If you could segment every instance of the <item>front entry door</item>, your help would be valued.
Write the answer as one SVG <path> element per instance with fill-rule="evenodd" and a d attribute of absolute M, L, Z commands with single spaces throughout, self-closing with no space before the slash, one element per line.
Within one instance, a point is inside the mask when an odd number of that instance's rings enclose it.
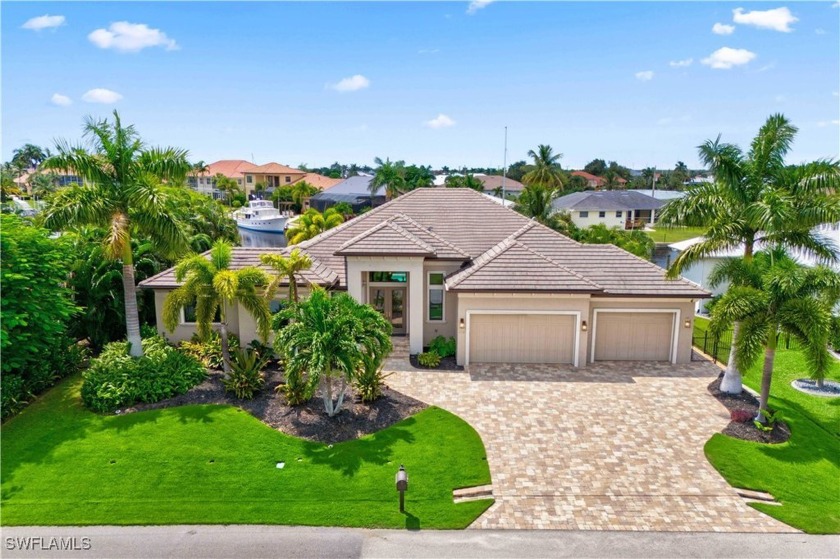
<path fill-rule="evenodd" d="M 371 287 L 369 300 L 371 305 L 379 312 L 383 314 L 391 323 L 394 334 L 406 334 L 406 310 L 405 303 L 406 287 Z"/>

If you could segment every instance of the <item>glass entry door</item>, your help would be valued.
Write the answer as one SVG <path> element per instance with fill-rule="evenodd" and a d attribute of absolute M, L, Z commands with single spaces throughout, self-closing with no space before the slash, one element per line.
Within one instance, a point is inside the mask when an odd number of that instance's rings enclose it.
<path fill-rule="evenodd" d="M 406 334 L 406 309 L 405 305 L 406 287 L 370 287 L 369 302 L 377 311 L 381 313 L 390 321 L 394 334 Z"/>

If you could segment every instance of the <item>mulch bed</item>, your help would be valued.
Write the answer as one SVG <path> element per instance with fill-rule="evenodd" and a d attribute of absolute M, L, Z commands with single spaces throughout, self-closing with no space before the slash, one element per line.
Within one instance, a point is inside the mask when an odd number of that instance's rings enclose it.
<path fill-rule="evenodd" d="M 776 421 L 772 431 L 766 432 L 757 429 L 752 420 L 743 423 L 732 421 L 721 433 L 734 438 L 755 442 L 775 444 L 787 441 L 790 437 L 790 428 L 782 421 Z M 723 376 L 722 372 L 719 377 L 708 386 L 708 391 L 729 410 L 747 410 L 752 418 L 758 414 L 759 402 L 754 396 L 745 390 L 737 395 L 720 392 L 720 386 Z"/>
<path fill-rule="evenodd" d="M 441 359 L 439 366 L 435 367 L 425 367 L 419 363 L 417 355 L 410 355 L 410 364 L 416 368 L 431 370 L 461 371 L 463 371 L 465 367 L 457 365 L 455 356 L 446 357 Z"/>
<path fill-rule="evenodd" d="M 225 404 L 242 408 L 273 428 L 290 435 L 310 440 L 329 444 L 353 439 L 382 430 L 428 407 L 428 405 L 384 386 L 380 399 L 368 404 L 360 402 L 352 390 L 348 389 L 341 412 L 332 418 L 326 415 L 322 398 L 317 395 L 305 404 L 292 407 L 286 403 L 285 397 L 275 391 L 276 387 L 282 383 L 283 373 L 277 369 L 267 369 L 265 387 L 251 400 L 241 400 L 225 392 L 221 383 L 222 371 L 210 370 L 207 379 L 184 394 L 152 404 L 138 404 L 117 413 L 124 413 L 196 404 Z"/>

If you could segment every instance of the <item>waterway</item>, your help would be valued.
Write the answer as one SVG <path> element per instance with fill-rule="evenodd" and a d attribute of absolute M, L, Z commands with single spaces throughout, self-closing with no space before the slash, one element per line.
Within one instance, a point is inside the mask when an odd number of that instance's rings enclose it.
<path fill-rule="evenodd" d="M 285 235 L 281 233 L 257 232 L 259 231 L 247 230 L 242 228 L 238 228 L 241 241 L 241 246 L 246 247 L 264 248 L 273 247 L 285 247 L 287 243 Z"/>

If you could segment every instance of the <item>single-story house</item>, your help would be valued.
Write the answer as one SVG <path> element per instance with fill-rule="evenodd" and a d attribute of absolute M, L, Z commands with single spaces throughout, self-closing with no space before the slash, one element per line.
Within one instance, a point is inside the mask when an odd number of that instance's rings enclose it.
<path fill-rule="evenodd" d="M 485 192 L 490 193 L 501 192 L 504 182 L 504 188 L 505 194 L 509 196 L 518 197 L 525 187 L 521 182 L 512 179 L 508 177 L 503 177 L 500 175 L 488 175 L 480 174 L 474 176 L 482 182 Z"/>
<path fill-rule="evenodd" d="M 313 267 L 302 275 L 301 287 L 315 284 L 345 292 L 382 312 L 392 324 L 394 334 L 407 336 L 411 353 L 419 353 L 438 335 L 457 338 L 457 362 L 462 365 L 481 362 L 563 363 L 581 367 L 593 361 L 614 360 L 690 362 L 695 301 L 710 294 L 685 279 L 667 280 L 663 269 L 612 245 L 582 245 L 469 189 L 416 189 L 297 246 L 312 258 Z M 158 318 L 166 295 L 178 285 L 172 268 L 141 282 L 140 287 L 154 290 Z M 253 318 L 241 309 L 233 309 L 230 327 L 245 343 L 257 336 Z M 233 267 L 259 263 L 259 253 L 288 253 L 290 247 L 270 249 L 234 248 Z M 196 329 L 186 312 L 183 322 L 170 337 L 174 340 L 188 339 Z M 165 331 L 159 317 L 158 329 Z"/>
<path fill-rule="evenodd" d="M 372 198 L 369 186 L 374 177 L 368 176 L 354 176 L 343 180 L 313 196 L 309 200 L 309 206 L 321 212 L 337 203 L 346 202 L 353 207 L 354 212 L 359 213 L 363 208 L 380 205 L 385 202 L 385 187 L 379 187 Z"/>
<path fill-rule="evenodd" d="M 599 224 L 603 224 L 610 228 L 617 227 L 623 229 L 642 228 L 655 220 L 655 212 L 663 206 L 665 202 L 633 190 L 615 190 L 611 191 L 585 191 L 572 193 L 558 198 L 551 204 L 556 212 L 566 212 L 570 214 L 573 222 L 579 227 L 584 228 Z"/>
<path fill-rule="evenodd" d="M 581 177 L 586 181 L 588 188 L 599 189 L 603 186 L 606 181 L 604 177 L 597 176 L 584 171 L 573 171 L 570 175 Z M 616 177 L 616 181 L 623 187 L 627 182 L 623 177 Z"/>

